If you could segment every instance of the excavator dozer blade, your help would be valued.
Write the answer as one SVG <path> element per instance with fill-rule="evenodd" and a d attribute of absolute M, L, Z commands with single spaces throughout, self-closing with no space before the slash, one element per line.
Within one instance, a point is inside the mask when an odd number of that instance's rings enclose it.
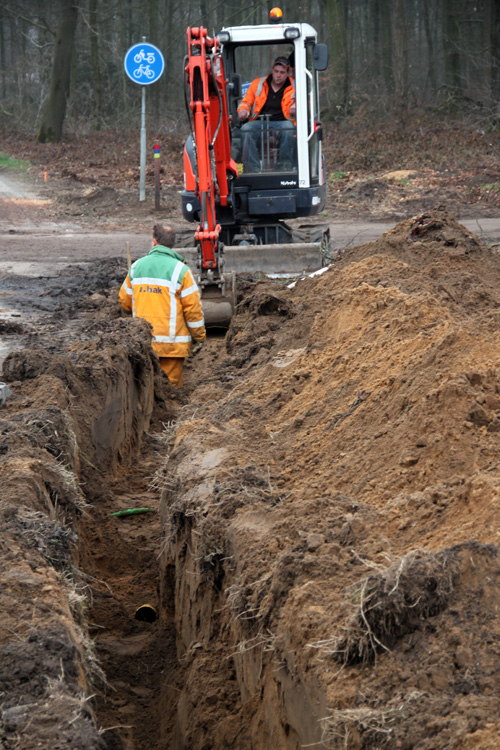
<path fill-rule="evenodd" d="M 221 326 L 227 328 L 236 307 L 236 274 L 247 273 L 277 276 L 297 276 L 318 270 L 332 259 L 329 253 L 329 230 L 321 225 L 306 227 L 301 236 L 300 231 L 294 232 L 294 241 L 272 244 L 224 245 L 224 285 L 207 284 L 201 287 L 202 304 L 207 327 Z M 199 255 L 196 247 L 184 245 L 176 249 L 185 259 L 192 269 L 196 268 Z"/>
<path fill-rule="evenodd" d="M 226 246 L 224 252 L 226 270 L 238 273 L 288 274 L 292 275 L 310 272 L 318 269 L 324 264 L 318 243 L 291 243 L 289 244 L 277 244 L 246 246 Z"/>
<path fill-rule="evenodd" d="M 297 243 L 257 245 L 224 246 L 224 270 L 230 273 L 252 273 L 294 275 L 311 272 L 320 268 L 324 265 L 325 259 L 322 253 L 320 243 Z M 175 249 L 184 257 L 191 268 L 196 268 L 197 252 L 195 248 L 184 248 Z"/>

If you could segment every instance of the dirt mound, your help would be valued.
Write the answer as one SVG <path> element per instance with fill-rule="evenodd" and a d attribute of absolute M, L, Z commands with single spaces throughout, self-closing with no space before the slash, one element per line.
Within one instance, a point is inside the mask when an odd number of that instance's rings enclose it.
<path fill-rule="evenodd" d="M 500 298 L 500 262 L 496 251 L 485 246 L 443 210 L 434 210 L 400 224 L 376 242 L 353 249 L 323 275 L 299 281 L 292 289 L 260 282 L 239 307 L 227 338 L 228 357 L 216 365 L 216 380 L 193 392 L 168 462 L 170 484 L 164 495 L 167 541 L 163 563 L 167 576 L 177 573 L 176 614 L 181 659 L 186 668 L 174 747 L 228 746 L 297 748 L 309 744 L 335 748 L 392 747 L 428 749 L 494 746 L 500 738 L 497 639 L 496 604 L 499 565 L 497 556 L 498 434 L 500 427 L 499 314 Z"/>

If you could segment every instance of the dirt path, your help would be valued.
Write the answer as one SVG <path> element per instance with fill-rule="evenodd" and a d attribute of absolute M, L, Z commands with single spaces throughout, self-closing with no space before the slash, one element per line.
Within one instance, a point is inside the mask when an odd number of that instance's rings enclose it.
<path fill-rule="evenodd" d="M 130 243 L 131 257 L 138 257 L 149 249 L 150 227 L 154 221 L 167 218 L 162 214 L 155 214 L 148 205 L 135 202 L 135 210 L 123 208 L 121 216 L 113 225 L 112 229 L 102 230 L 109 222 L 106 216 L 107 203 L 110 199 L 97 191 L 91 191 L 92 201 L 103 204 L 102 211 L 95 215 L 82 212 L 81 220 L 67 221 L 64 217 L 64 212 L 57 201 L 58 191 L 69 192 L 57 182 L 35 186 L 27 177 L 23 179 L 0 170 L 0 272 L 40 275 L 73 263 L 88 262 L 95 258 L 125 257 L 126 242 Z M 330 223 L 333 250 L 340 250 L 377 239 L 395 225 L 396 221 L 335 220 Z M 488 243 L 500 241 L 500 218 L 479 218 L 463 220 L 462 224 Z M 187 232 L 193 230 L 193 226 L 179 220 L 172 208 L 168 206 L 174 215 L 168 218 L 178 229 Z M 75 201 L 82 201 L 81 194 L 75 194 Z M 172 200 L 179 200 L 175 193 Z M 137 232 L 137 224 L 143 225 Z"/>

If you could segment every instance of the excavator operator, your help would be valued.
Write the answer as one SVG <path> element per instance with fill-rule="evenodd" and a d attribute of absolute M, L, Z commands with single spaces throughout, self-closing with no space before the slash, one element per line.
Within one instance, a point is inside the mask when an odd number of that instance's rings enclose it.
<path fill-rule="evenodd" d="M 271 72 L 268 76 L 254 79 L 251 83 L 237 110 L 239 119 L 243 124 L 241 130 L 245 137 L 245 143 L 243 148 L 245 167 L 246 172 L 260 172 L 259 151 L 259 145 L 261 141 L 262 125 L 257 118 L 268 115 L 271 130 L 277 129 L 280 133 L 280 147 L 277 168 L 280 172 L 293 169 L 294 159 L 295 124 L 294 119 L 296 111 L 295 90 L 289 75 L 290 68 L 288 58 L 279 55 L 274 61 Z"/>

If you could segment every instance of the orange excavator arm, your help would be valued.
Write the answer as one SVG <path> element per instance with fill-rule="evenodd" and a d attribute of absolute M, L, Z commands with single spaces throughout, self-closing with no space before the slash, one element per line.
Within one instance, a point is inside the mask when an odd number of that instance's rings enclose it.
<path fill-rule="evenodd" d="M 238 176 L 237 166 L 231 156 L 230 134 L 225 75 L 218 39 L 208 37 L 205 27 L 191 27 L 187 29 L 188 53 L 185 63 L 186 84 L 190 93 L 190 107 L 193 123 L 193 136 L 197 167 L 196 193 L 201 205 L 201 222 L 195 234 L 195 238 L 201 251 L 202 278 L 209 268 L 216 280 L 222 273 L 222 250 L 219 238 L 220 226 L 216 219 L 216 199 L 221 206 L 227 206 L 231 199 L 228 175 Z"/>

